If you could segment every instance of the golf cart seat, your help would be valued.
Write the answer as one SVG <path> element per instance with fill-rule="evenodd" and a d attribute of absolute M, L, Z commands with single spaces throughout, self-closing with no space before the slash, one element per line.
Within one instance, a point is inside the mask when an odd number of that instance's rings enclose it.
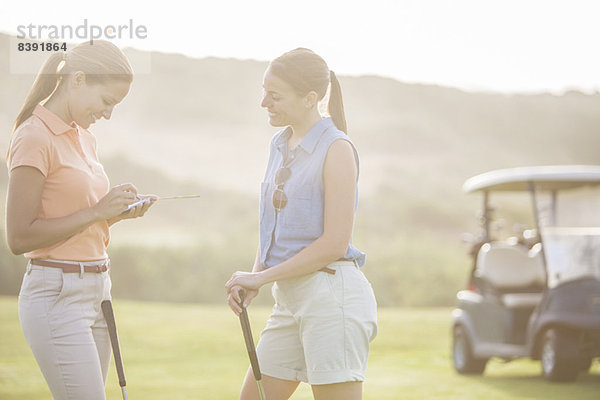
<path fill-rule="evenodd" d="M 536 306 L 541 299 L 546 280 L 541 251 L 541 244 L 537 244 L 530 250 L 524 246 L 501 243 L 486 243 L 481 248 L 477 257 L 477 268 L 475 272 L 476 276 L 489 285 L 498 293 L 502 304 L 508 308 L 531 308 Z"/>

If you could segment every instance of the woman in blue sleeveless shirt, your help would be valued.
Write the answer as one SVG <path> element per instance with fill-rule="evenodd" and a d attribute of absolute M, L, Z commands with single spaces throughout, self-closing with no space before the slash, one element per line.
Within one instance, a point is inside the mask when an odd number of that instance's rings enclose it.
<path fill-rule="evenodd" d="M 348 137 L 339 81 L 322 58 L 310 50 L 299 48 L 282 55 L 270 63 L 263 80 L 264 94 L 261 106 L 267 109 L 270 125 L 283 128 L 272 138 L 269 159 L 264 181 L 261 185 L 260 210 L 260 242 L 252 272 L 235 272 L 226 285 L 229 305 L 237 315 L 241 312 L 239 290 L 245 290 L 245 307 L 256 296 L 261 286 L 273 282 L 274 309 L 258 342 L 257 350 L 266 396 L 272 400 L 289 398 L 302 380 L 311 384 L 315 399 L 361 399 L 370 343 L 377 333 L 377 306 L 371 286 L 359 268 L 364 265 L 366 255 L 352 245 L 352 231 L 357 199 L 358 153 Z M 260 398 L 253 375 L 249 369 L 239 398 L 247 400 Z M 319 101 L 325 97 L 329 86 L 330 90 L 328 108 L 331 118 L 323 118 L 319 111 Z"/>

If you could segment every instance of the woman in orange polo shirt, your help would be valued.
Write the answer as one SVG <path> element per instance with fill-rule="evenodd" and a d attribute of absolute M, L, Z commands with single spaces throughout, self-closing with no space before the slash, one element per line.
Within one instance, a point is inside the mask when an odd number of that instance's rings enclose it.
<path fill-rule="evenodd" d="M 16 120 L 7 157 L 9 176 L 7 203 L 7 240 L 12 253 L 25 255 L 29 260 L 19 296 L 19 313 L 22 329 L 55 400 L 70 399 L 105 400 L 104 388 L 110 356 L 110 345 L 105 321 L 100 308 L 101 301 L 110 299 L 109 261 L 106 250 L 109 240 L 109 227 L 119 220 L 142 217 L 157 197 L 138 195 L 133 184 L 123 184 L 110 188 L 108 179 L 97 157 L 95 136 L 87 129 L 100 118 L 110 119 L 113 109 L 128 94 L 133 77 L 131 66 L 122 51 L 109 42 L 96 40 L 91 43 L 83 43 L 64 53 L 53 53 L 42 67 Z M 129 205 L 141 199 L 148 199 L 147 203 L 128 209 Z"/>

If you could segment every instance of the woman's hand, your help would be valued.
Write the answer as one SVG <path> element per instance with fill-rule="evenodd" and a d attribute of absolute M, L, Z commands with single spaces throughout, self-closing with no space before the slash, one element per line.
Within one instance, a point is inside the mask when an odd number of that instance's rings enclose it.
<path fill-rule="evenodd" d="M 240 286 L 235 285 L 228 289 L 228 296 L 227 300 L 229 306 L 238 317 L 242 311 L 242 307 L 240 306 L 241 300 L 240 292 L 244 292 L 244 298 L 243 307 L 247 308 L 251 302 L 258 294 L 260 290 L 249 289 L 245 289 Z"/>
<path fill-rule="evenodd" d="M 239 271 L 234 273 L 225 286 L 228 297 L 228 304 L 235 314 L 239 316 L 242 311 L 242 308 L 239 303 L 241 302 L 240 291 L 244 291 L 244 308 L 248 306 L 253 298 L 257 295 L 260 288 L 264 283 L 261 278 L 262 277 L 261 272 L 245 272 Z"/>
<path fill-rule="evenodd" d="M 232 276 L 226 284 L 225 286 L 228 294 L 234 286 L 240 286 L 245 289 L 252 289 L 257 290 L 265 283 L 262 279 L 262 272 L 248 272 L 238 271 L 234 273 L 233 272 Z"/>
<path fill-rule="evenodd" d="M 131 219 L 135 218 L 142 217 L 155 202 L 159 199 L 158 196 L 152 195 L 137 195 L 135 201 L 150 199 L 146 202 L 138 205 L 132 208 L 128 211 L 124 212 L 120 214 L 116 217 L 120 220 L 125 219 Z"/>
<path fill-rule="evenodd" d="M 136 201 L 137 190 L 133 184 L 122 184 L 112 188 L 111 190 L 92 207 L 95 215 L 98 220 L 107 220 L 112 218 L 118 216 L 126 210 L 128 206 Z"/>

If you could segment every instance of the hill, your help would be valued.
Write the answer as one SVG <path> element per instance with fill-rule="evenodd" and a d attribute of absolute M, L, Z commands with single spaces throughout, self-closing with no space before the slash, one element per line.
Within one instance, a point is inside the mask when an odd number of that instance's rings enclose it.
<path fill-rule="evenodd" d="M 461 193 L 462 182 L 470 176 L 490 169 L 539 164 L 600 164 L 600 96 L 570 91 L 560 96 L 542 93 L 532 95 L 465 92 L 454 88 L 412 84 L 375 76 L 340 76 L 350 135 L 361 155 L 360 200 L 354 237 L 356 245 L 369 254 L 365 272 L 373 282 L 381 304 L 449 304 L 464 279 L 469 263 L 459 241 L 461 232 L 475 229 L 474 213 L 480 200 Z M 209 58 L 195 59 L 176 54 L 150 53 L 151 73 L 137 75 L 128 98 L 116 108 L 110 122 L 102 121 L 93 126 L 99 145 L 99 153 L 114 184 L 130 180 L 143 191 L 163 195 L 200 191 L 205 197 L 199 201 L 157 206 L 146 219 L 114 228 L 112 247 L 116 250 L 136 247 L 136 254 L 162 252 L 182 254 L 182 246 L 191 255 L 182 262 L 193 271 L 196 257 L 211 253 L 212 270 L 219 270 L 215 283 L 237 267 L 251 263 L 257 240 L 258 189 L 266 163 L 269 139 L 276 132 L 267 122 L 265 111 L 260 109 L 262 74 L 268 64 L 259 61 Z M 5 154 L 10 128 L 34 77 L 9 73 L 7 58 L 0 59 L 0 132 L 0 153 Z M 0 50 L 8 54 L 9 36 L 0 35 Z M 179 300 L 198 300 L 190 288 Z M 0 188 L 4 191 L 7 173 L 0 171 Z M 135 56 L 139 51 L 127 48 L 128 55 Z M 142 262 L 128 255 L 128 262 Z"/>

